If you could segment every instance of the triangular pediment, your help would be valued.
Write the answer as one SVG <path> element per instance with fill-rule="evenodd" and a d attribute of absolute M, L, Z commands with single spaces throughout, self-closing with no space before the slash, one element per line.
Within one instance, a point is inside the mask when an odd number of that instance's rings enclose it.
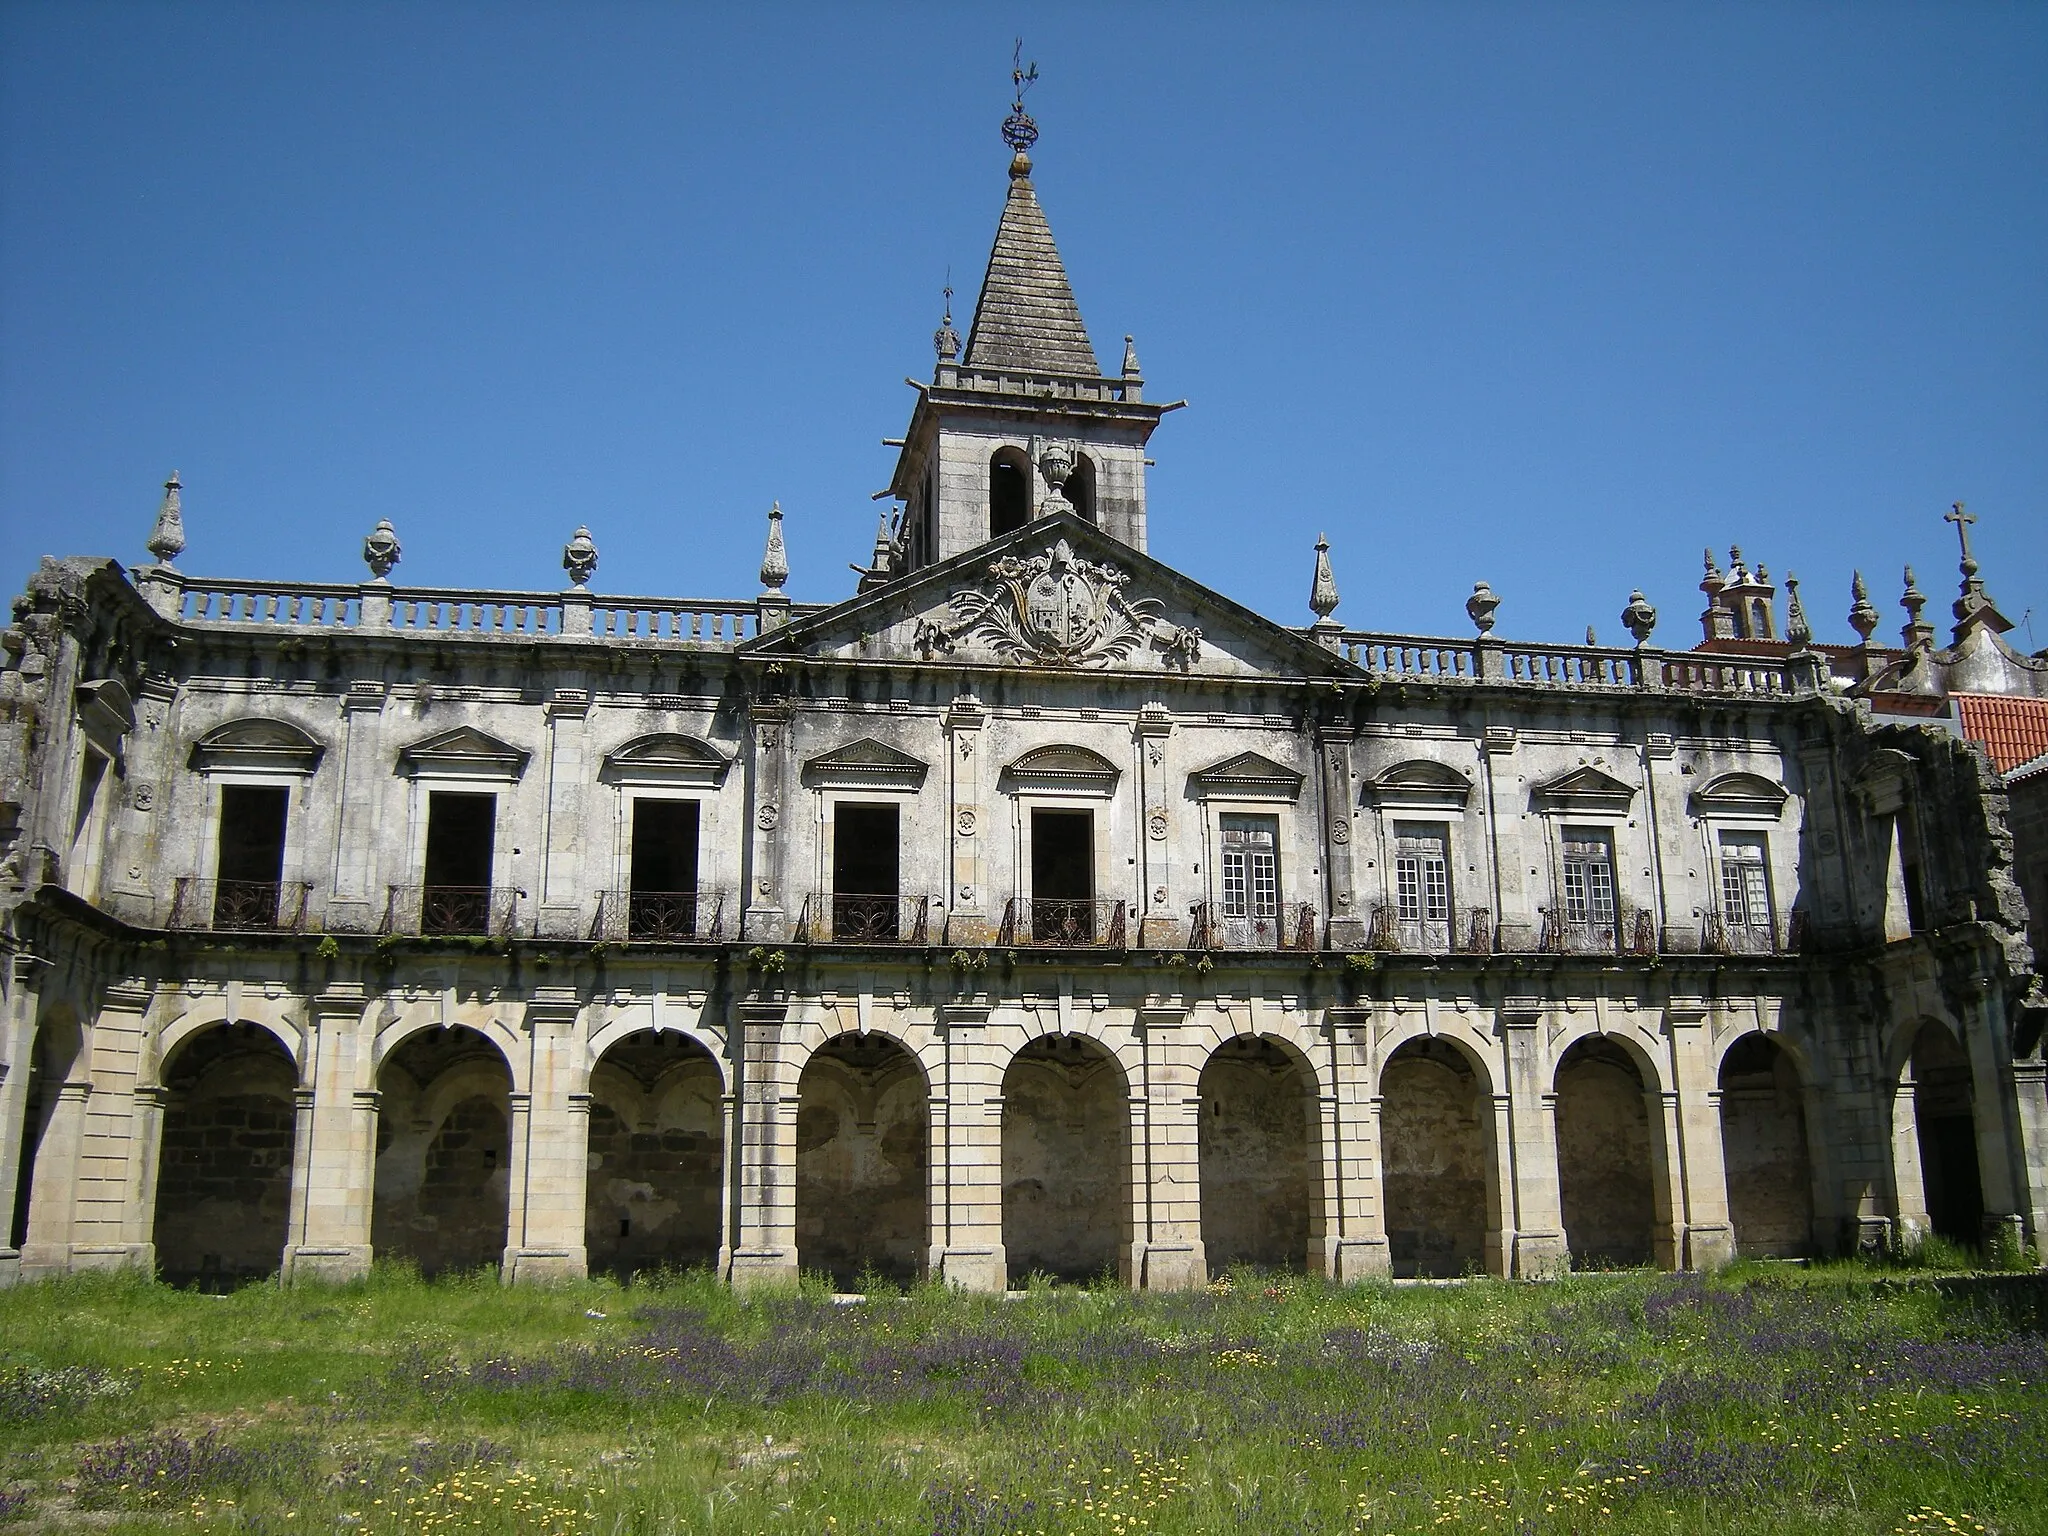
<path fill-rule="evenodd" d="M 1255 752 L 1245 751 L 1189 775 L 1189 786 L 1196 798 L 1229 797 L 1273 798 L 1292 801 L 1298 797 L 1306 776 Z"/>
<path fill-rule="evenodd" d="M 880 788 L 913 791 L 920 789 L 930 769 L 925 761 L 873 738 L 862 738 L 807 760 L 802 771 L 805 784 L 817 788 Z"/>
<path fill-rule="evenodd" d="M 1203 677 L 1366 678 L 1354 664 L 1125 545 L 1070 513 L 1037 518 L 1025 527 L 866 594 L 803 616 L 745 643 L 742 652 L 836 660 L 1028 671 L 1043 676 L 1108 672 Z"/>
<path fill-rule="evenodd" d="M 1534 787 L 1531 794 L 1535 799 L 1563 809 L 1624 810 L 1637 792 L 1634 787 L 1593 766 L 1582 766 Z"/>
<path fill-rule="evenodd" d="M 200 773 L 231 771 L 309 774 L 315 770 L 325 750 L 323 744 L 292 723 L 266 718 L 246 718 L 219 725 L 193 745 L 192 764 Z"/>
<path fill-rule="evenodd" d="M 619 747 L 606 757 L 600 777 L 606 782 L 616 784 L 674 784 L 712 787 L 721 783 L 730 764 L 728 759 L 702 740 L 687 735 L 665 732 L 639 737 Z"/>
<path fill-rule="evenodd" d="M 461 726 L 430 736 L 399 751 L 399 770 L 415 777 L 491 778 L 515 781 L 521 774 L 531 754 L 472 726 Z"/>

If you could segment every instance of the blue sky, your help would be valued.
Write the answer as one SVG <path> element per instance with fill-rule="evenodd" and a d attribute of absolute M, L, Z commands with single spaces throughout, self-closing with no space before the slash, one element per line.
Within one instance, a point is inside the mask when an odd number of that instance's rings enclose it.
<path fill-rule="evenodd" d="M 1956 580 L 1949 501 L 1967 500 L 1991 591 L 2048 646 L 2048 12 L 2039 4 L 1434 4 L 1307 7 L 99 4 L 10 0 L 0 22 L 0 581 L 17 588 L 40 553 L 101 553 L 138 563 L 165 472 L 182 471 L 192 573 L 352 582 L 368 527 L 392 519 L 411 584 L 559 588 L 562 541 L 588 523 L 602 551 L 603 592 L 751 595 L 769 501 L 783 503 L 797 599 L 847 595 L 910 407 L 950 266 L 963 333 L 1002 201 L 1011 37 L 1039 62 L 1037 184 L 1101 355 L 1135 332 L 1152 398 L 1191 400 L 1153 438 L 1152 553 L 1277 619 L 1304 624 L 1315 534 L 1327 529 L 1350 625 L 1460 635 L 1472 581 L 1492 582 L 1506 637 L 1622 640 L 1617 614 L 1636 585 L 1661 609 L 1660 642 L 1694 643 L 1703 544 L 1796 571 L 1821 638 L 1846 639 L 1849 570 L 1862 566 L 1893 636 L 1903 562 L 1941 606 Z"/>

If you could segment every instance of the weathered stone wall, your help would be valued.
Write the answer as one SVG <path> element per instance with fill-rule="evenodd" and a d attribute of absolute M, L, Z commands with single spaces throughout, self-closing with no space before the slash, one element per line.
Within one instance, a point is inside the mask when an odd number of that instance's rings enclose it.
<path fill-rule="evenodd" d="M 1654 1204 L 1651 1135 L 1641 1074 L 1626 1050 L 1596 1037 L 1571 1048 L 1557 1073 L 1556 1104 L 1558 1164 L 1566 1241 L 1574 1267 L 1643 1265 L 1652 1261 L 1654 1242 Z"/>
<path fill-rule="evenodd" d="M 159 1274 L 170 1283 L 216 1287 L 276 1273 L 287 1236 L 293 1148 L 295 1069 L 273 1036 L 256 1025 L 220 1025 L 185 1044 L 164 1077 L 167 1093 L 156 1197 L 154 1236 Z"/>
<path fill-rule="evenodd" d="M 1224 1043 L 1211 1056 L 1199 1079 L 1201 1226 L 1207 1264 L 1212 1275 L 1234 1264 L 1300 1270 L 1307 1264 L 1312 1204 L 1319 1180 L 1317 1150 L 1311 1139 L 1311 1090 L 1298 1062 L 1268 1040 L 1244 1038 Z"/>
<path fill-rule="evenodd" d="M 1404 1045 L 1388 1062 L 1381 1076 L 1381 1138 L 1388 1242 L 1395 1276 L 1456 1276 L 1483 1270 L 1488 1219 L 1487 1162 L 1491 1104 L 1482 1105 L 1475 1074 L 1458 1049 L 1433 1039 Z"/>
<path fill-rule="evenodd" d="M 1130 1134 L 1125 1085 L 1121 1071 L 1101 1048 L 1084 1039 L 1053 1037 L 1038 1041 L 1019 1053 L 1003 1079 L 1003 1222 L 1010 1284 L 1017 1285 L 1036 1272 L 1067 1280 L 1087 1280 L 1118 1272 L 1121 1248 L 1129 1241 Z"/>
<path fill-rule="evenodd" d="M 716 1265 L 723 1236 L 721 1080 L 716 1064 L 700 1046 L 682 1036 L 646 1032 L 628 1037 L 608 1051 L 592 1076 L 585 1223 L 589 1268 L 625 1279 L 642 1270 Z"/>
<path fill-rule="evenodd" d="M 796 1237 L 803 1268 L 828 1273 L 840 1290 L 852 1290 L 868 1270 L 898 1284 L 914 1281 L 925 1258 L 928 1168 L 927 1089 L 917 1062 L 901 1045 L 882 1036 L 841 1036 L 813 1054 L 801 1077 L 796 1135 Z"/>
<path fill-rule="evenodd" d="M 1815 1253 L 1812 1181 L 1803 1090 L 1793 1058 L 1760 1033 L 1737 1042 L 1723 1058 L 1720 1074 L 1722 1140 L 1730 1214 L 1738 1253 L 1741 1257 L 1806 1257 Z"/>

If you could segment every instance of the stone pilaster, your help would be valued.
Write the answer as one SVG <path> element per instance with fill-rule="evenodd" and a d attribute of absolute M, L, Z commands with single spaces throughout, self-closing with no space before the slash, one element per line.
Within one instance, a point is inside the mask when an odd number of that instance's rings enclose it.
<path fill-rule="evenodd" d="M 580 1278 L 587 1273 L 585 1222 L 589 1121 L 589 1098 L 579 1026 L 581 1006 L 573 987 L 539 987 L 526 1008 L 525 1024 L 530 1040 L 529 1092 L 515 1096 L 505 1276 L 509 1282 L 525 1282 Z"/>
<path fill-rule="evenodd" d="M 1327 724 L 1318 730 L 1317 745 L 1324 826 L 1321 839 L 1324 870 L 1324 905 L 1328 920 L 1328 944 L 1332 950 L 1362 950 L 1367 942 L 1366 898 L 1359 886 L 1355 835 L 1357 810 L 1352 755 L 1355 733 L 1349 725 Z"/>
<path fill-rule="evenodd" d="M 960 695 L 953 700 L 942 721 L 948 743 L 949 829 L 951 852 L 946 942 L 958 946 L 985 946 L 993 937 L 994 894 L 990 889 L 989 842 L 1001 830 L 991 825 L 985 790 L 987 712 L 972 695 Z"/>
<path fill-rule="evenodd" d="M 1500 1007 L 1499 1022 L 1506 1049 L 1508 1080 L 1508 1141 L 1513 1213 L 1512 1275 L 1519 1278 L 1543 1278 L 1562 1273 L 1569 1264 L 1562 1222 L 1555 1119 L 1555 1097 L 1548 1080 L 1550 1057 L 1542 1039 L 1543 1005 L 1537 998 L 1507 998 Z"/>
<path fill-rule="evenodd" d="M 1704 1001 L 1675 1002 L 1665 1010 L 1665 1030 L 1670 1043 L 1674 1089 L 1661 1095 L 1664 1131 L 1670 1147 L 1672 1206 L 1670 1268 L 1715 1269 L 1733 1262 L 1736 1252 L 1728 1204 L 1718 1082 L 1708 1065 L 1708 1013 Z M 1665 1246 L 1660 1229 L 1659 1248 Z"/>
<path fill-rule="evenodd" d="M 282 1270 L 286 1284 L 308 1279 L 344 1280 L 368 1273 L 378 1103 L 370 1079 L 372 1031 L 365 1021 L 367 996 L 358 984 L 340 984 L 328 988 L 308 1001 L 309 1031 L 298 1093 L 290 1213 Z"/>
<path fill-rule="evenodd" d="M 1007 1262 L 1002 1225 L 1001 1083 L 985 1043 L 990 1008 L 982 1002 L 942 1005 L 939 1014 L 944 1053 L 941 1079 L 932 1097 L 929 1231 L 933 1234 L 926 1273 L 967 1291 L 1001 1292 L 1007 1286 Z"/>
<path fill-rule="evenodd" d="M 1124 1270 L 1128 1283 L 1149 1290 L 1183 1290 L 1207 1283 L 1207 1269 L 1201 1232 L 1199 1050 L 1185 1040 L 1188 1009 L 1178 1003 L 1148 1005 L 1140 1010 L 1139 1033 L 1143 1056 L 1141 1081 L 1130 1098 L 1132 1167 L 1132 1246 Z"/>
<path fill-rule="evenodd" d="M 379 871 L 377 855 L 390 841 L 379 834 L 388 814 L 386 796 L 390 793 L 391 766 L 381 759 L 381 725 L 387 690 L 382 681 L 355 681 L 345 695 L 339 783 L 334 792 L 339 815 L 332 883 L 326 906 L 325 926 L 336 932 L 370 932 L 382 917 L 385 892 L 377 887 L 380 873 L 385 874 L 385 884 L 406 882 L 401 870 Z M 368 601 L 366 596 L 364 623 L 368 623 Z M 385 601 L 388 621 L 388 592 L 385 588 Z"/>
<path fill-rule="evenodd" d="M 1343 1284 L 1391 1274 L 1391 1252 L 1385 1230 L 1379 1154 L 1379 1102 L 1362 1038 L 1372 1022 L 1369 1008 L 1332 1008 L 1326 1017 L 1325 1030 L 1333 1089 L 1318 1090 L 1316 1108 L 1323 1217 L 1319 1236 L 1312 1230 L 1310 1262 L 1314 1271 Z"/>
<path fill-rule="evenodd" d="M 1154 703 L 1142 707 L 1134 727 L 1142 819 L 1138 844 L 1140 909 L 1138 942 L 1141 947 L 1176 948 L 1185 943 L 1188 926 L 1182 915 L 1188 905 L 1178 890 L 1172 855 L 1175 845 L 1172 745 L 1175 722 L 1165 706 Z"/>
<path fill-rule="evenodd" d="M 1903 1250 L 1914 1247 L 1932 1231 L 1927 1205 L 1924 1177 L 1919 1152 L 1914 1070 L 1909 1059 L 1895 1081 L 1879 1086 L 1887 1101 L 1890 1136 L 1889 1170 L 1895 1243 Z"/>
<path fill-rule="evenodd" d="M 2025 1180 L 2022 1210 L 2025 1220 L 2023 1237 L 2037 1263 L 2048 1263 L 2048 1065 L 2037 1059 L 2013 1063 L 2006 1069 L 2007 1093 L 2002 1097 L 2014 1107 L 2015 1135 L 2021 1170 Z"/>
<path fill-rule="evenodd" d="M 154 1252 L 143 1197 L 144 1184 L 153 1187 L 158 1134 L 161 1126 L 161 1101 L 145 1102 L 138 1095 L 146 1017 L 152 994 L 145 983 L 129 982 L 107 988 L 90 1038 L 93 1093 L 86 1104 L 75 1163 L 70 1268 L 153 1268 Z"/>
<path fill-rule="evenodd" d="M 590 696 L 585 688 L 558 688 L 545 708 L 549 740 L 546 815 L 540 850 L 539 932 L 542 937 L 580 937 L 589 929 L 584 902 L 593 861 L 589 852 L 594 830 L 589 823 L 589 803 L 594 777 L 587 750 Z M 588 618 L 588 597 L 585 593 L 585 622 Z"/>
<path fill-rule="evenodd" d="M 739 1123 L 737 1127 L 738 1215 L 728 1277 L 738 1287 L 795 1283 L 800 1269 L 795 1232 L 796 1133 L 798 1085 L 784 1041 L 788 1005 L 785 1000 L 756 1000 L 738 1004 Z"/>
<path fill-rule="evenodd" d="M 741 936 L 749 940 L 774 941 L 787 937 L 790 918 L 785 854 L 788 840 L 785 820 L 791 813 L 791 712 L 785 703 L 763 702 L 753 705 L 750 712 L 752 750 L 749 759 L 749 811 L 751 823 Z"/>
<path fill-rule="evenodd" d="M 24 1154 L 33 1151 L 27 1124 L 28 1092 L 34 1066 L 35 1031 L 38 991 L 32 978 L 45 963 L 33 957 L 17 954 L 6 962 L 10 968 L 5 977 L 4 1005 L 0 1005 L 0 1098 L 0 1210 L 10 1214 L 9 1230 L 0 1233 L 0 1287 L 12 1283 L 20 1273 L 20 1251 L 12 1246 L 11 1218 L 24 1171 Z"/>
<path fill-rule="evenodd" d="M 38 1143 L 31 1179 L 28 1228 L 20 1253 L 19 1270 L 23 1278 L 38 1278 L 65 1273 L 71 1268 L 75 1224 L 76 1180 L 85 1133 L 87 1110 L 93 1087 L 82 1061 L 74 1066 L 74 1075 L 55 1087 L 55 1100 L 46 1117 Z"/>

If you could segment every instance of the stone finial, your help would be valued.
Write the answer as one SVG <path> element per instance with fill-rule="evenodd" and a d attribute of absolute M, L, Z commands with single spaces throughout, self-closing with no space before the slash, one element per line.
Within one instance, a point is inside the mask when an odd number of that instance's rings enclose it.
<path fill-rule="evenodd" d="M 164 495 L 150 536 L 145 547 L 163 566 L 169 566 L 186 545 L 181 512 L 181 482 L 178 472 L 173 470 L 164 485 Z"/>
<path fill-rule="evenodd" d="M 598 566 L 599 552 L 587 527 L 579 526 L 563 550 L 562 564 L 570 579 L 573 590 L 585 589 Z"/>
<path fill-rule="evenodd" d="M 1038 467 L 1049 488 L 1049 494 L 1040 510 L 1050 512 L 1071 510 L 1071 505 L 1064 493 L 1064 487 L 1074 470 L 1076 461 L 1074 450 L 1064 442 L 1053 441 L 1044 445 L 1039 452 Z"/>
<path fill-rule="evenodd" d="M 1810 646 L 1814 637 L 1799 595 L 1799 583 L 1796 575 L 1788 571 L 1785 582 L 1788 594 L 1785 637 L 1795 648 L 1804 649 Z"/>
<path fill-rule="evenodd" d="M 789 571 L 782 527 L 783 516 L 777 499 L 772 505 L 768 517 L 768 531 L 759 576 L 765 590 L 779 593 L 788 579 Z"/>
<path fill-rule="evenodd" d="M 932 337 L 939 362 L 950 363 L 958 361 L 962 341 L 954 327 L 950 309 L 950 302 L 953 291 L 949 282 L 944 289 L 945 305 L 941 324 Z"/>
<path fill-rule="evenodd" d="M 1656 609 L 1650 604 L 1640 589 L 1632 589 L 1628 602 L 1621 614 L 1620 619 L 1639 647 L 1647 644 L 1654 630 L 1658 616 Z"/>
<path fill-rule="evenodd" d="M 400 562 L 402 547 L 391 522 L 385 519 L 379 521 L 364 541 L 363 558 L 371 570 L 373 579 L 378 582 L 387 582 L 389 573 Z"/>
<path fill-rule="evenodd" d="M 1907 612 L 1908 620 L 1901 630 L 1904 646 L 1909 650 L 1931 648 L 1934 634 L 1933 626 L 1923 622 L 1921 615 L 1928 599 L 1918 588 L 1913 568 L 1907 565 L 1904 570 L 1905 589 L 1900 600 L 1900 606 Z"/>
<path fill-rule="evenodd" d="M 1870 599 L 1867 585 L 1858 570 L 1852 573 L 1852 608 L 1848 615 L 1848 623 L 1858 635 L 1860 644 L 1867 646 L 1871 643 L 1871 637 L 1880 621 L 1880 616 Z"/>
<path fill-rule="evenodd" d="M 1132 335 L 1128 334 L 1124 337 L 1125 347 L 1121 370 L 1122 376 L 1126 378 L 1141 377 L 1141 370 Z"/>
<path fill-rule="evenodd" d="M 1473 593 L 1466 600 L 1465 608 L 1468 616 L 1482 636 L 1487 635 L 1494 627 L 1494 614 L 1501 602 L 1485 580 L 1475 582 Z"/>
<path fill-rule="evenodd" d="M 1320 623 L 1328 622 L 1341 601 L 1329 557 L 1330 546 L 1325 534 L 1320 533 L 1315 546 L 1316 554 L 1309 605 Z"/>
<path fill-rule="evenodd" d="M 1707 548 L 1704 553 L 1705 573 L 1700 587 L 1711 594 L 1716 593 L 1726 585 L 1726 579 L 1717 564 L 1711 548 Z"/>

